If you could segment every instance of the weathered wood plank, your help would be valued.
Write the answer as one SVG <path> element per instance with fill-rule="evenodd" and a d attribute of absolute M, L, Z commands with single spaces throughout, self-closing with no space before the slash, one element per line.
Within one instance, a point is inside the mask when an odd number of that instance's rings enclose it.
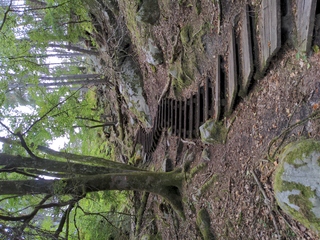
<path fill-rule="evenodd" d="M 189 127 L 188 138 L 190 138 L 190 140 L 193 136 L 193 127 L 194 127 L 193 125 L 195 116 L 194 115 L 194 109 L 193 105 L 194 101 L 194 97 L 193 94 L 190 98 L 189 107 L 189 116 L 190 118 L 189 123 Z"/>
<path fill-rule="evenodd" d="M 218 121 L 220 117 L 221 107 L 221 74 L 220 59 L 220 55 L 218 55 L 215 62 L 215 69 L 216 73 L 215 86 L 215 102 L 214 100 L 215 106 L 214 105 L 215 112 L 215 120 L 217 120 Z"/>
<path fill-rule="evenodd" d="M 178 116 L 179 120 L 178 123 L 178 127 L 177 136 L 180 137 L 181 137 L 182 129 L 182 121 L 183 123 L 182 118 L 182 110 L 183 112 L 182 105 L 182 100 L 179 101 L 178 109 L 179 113 Z"/>
<path fill-rule="evenodd" d="M 281 46 L 281 28 L 280 23 L 281 25 L 280 6 L 280 0 L 262 0 L 260 16 L 260 37 L 261 45 L 260 72 L 263 74 L 267 68 L 269 63 L 271 59 L 277 52 Z"/>
<path fill-rule="evenodd" d="M 195 131 L 194 136 L 197 137 L 199 136 L 200 119 L 200 86 L 198 86 L 198 90 L 196 94 L 196 101 L 195 118 Z"/>
<path fill-rule="evenodd" d="M 207 78 L 205 83 L 203 87 L 204 89 L 204 114 L 203 118 L 204 122 L 208 120 L 209 116 L 209 110 L 210 112 L 209 103 L 209 78 Z"/>
<path fill-rule="evenodd" d="M 235 39 L 233 27 L 231 27 L 230 30 L 229 50 L 228 61 L 228 72 L 227 93 L 227 104 L 226 113 L 227 115 L 231 113 L 233 109 L 234 102 L 237 95 L 238 88 L 237 85 L 237 73 L 236 56 Z"/>
<path fill-rule="evenodd" d="M 167 111 L 167 107 L 168 109 L 167 104 L 167 99 L 165 98 L 163 102 L 164 113 L 163 118 L 164 118 L 163 122 L 164 120 L 163 127 L 164 128 L 168 127 L 167 126 L 167 118 L 168 120 Z"/>
<path fill-rule="evenodd" d="M 188 121 L 186 120 L 189 120 L 189 117 L 187 113 L 188 101 L 189 100 L 185 100 L 184 103 L 184 115 L 183 120 L 184 118 L 184 125 L 183 123 L 184 129 L 183 134 L 183 138 L 186 139 L 187 135 Z"/>
<path fill-rule="evenodd" d="M 242 65 L 241 74 L 240 95 L 242 96 L 246 96 L 250 82 L 253 72 L 253 62 L 252 49 L 251 32 L 249 16 L 249 7 L 250 6 L 246 5 L 242 17 L 242 22 L 241 41 L 241 45 L 242 49 L 241 54 L 241 61 Z"/>
<path fill-rule="evenodd" d="M 174 119 L 173 134 L 176 135 L 178 130 L 178 123 L 179 125 L 178 120 L 178 100 L 175 100 L 175 108 L 174 115 L 175 113 L 174 117 L 175 115 Z"/>
<path fill-rule="evenodd" d="M 311 48 L 312 38 L 314 26 L 316 7 L 317 1 L 315 0 L 306 0 L 304 1 L 300 0 L 296 0 L 297 8 L 296 27 L 297 25 L 297 50 L 304 53 L 308 53 L 309 52 Z"/>

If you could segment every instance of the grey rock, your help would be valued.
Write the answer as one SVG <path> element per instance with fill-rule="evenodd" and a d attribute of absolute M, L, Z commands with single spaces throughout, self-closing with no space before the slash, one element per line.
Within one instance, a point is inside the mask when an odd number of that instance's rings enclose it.
<path fill-rule="evenodd" d="M 306 227 L 311 229 L 319 234 L 320 232 L 320 142 L 312 140 L 300 140 L 300 141 L 289 144 L 279 156 L 279 164 L 277 168 L 273 185 L 276 199 L 282 210 Z"/>
<path fill-rule="evenodd" d="M 160 16 L 160 8 L 157 0 L 143 0 L 143 2 L 137 14 L 136 19 L 137 21 L 152 24 L 150 25 L 154 25 L 158 20 Z"/>
<path fill-rule="evenodd" d="M 217 122 L 213 119 L 211 119 L 207 121 L 202 125 L 200 126 L 199 131 L 200 129 L 201 140 L 203 143 L 212 144 L 221 143 L 225 143 L 226 137 L 228 132 L 226 127 L 221 122 Z"/>
<path fill-rule="evenodd" d="M 206 161 L 210 161 L 210 155 L 207 149 L 205 149 L 202 151 L 201 158 L 202 160 Z"/>
<path fill-rule="evenodd" d="M 154 65 L 155 66 L 162 64 L 164 62 L 163 53 L 154 42 L 153 40 L 149 38 L 148 41 L 148 46 L 144 50 L 146 57 L 146 61 L 150 64 Z"/>
<path fill-rule="evenodd" d="M 141 72 L 138 66 L 131 57 L 127 57 L 124 61 L 121 66 L 121 70 L 122 74 L 121 77 L 121 81 L 119 89 L 125 98 L 130 109 L 140 121 L 144 123 L 147 127 L 151 127 L 151 120 L 150 111 L 146 101 L 143 94 L 143 81 L 142 77 Z"/>

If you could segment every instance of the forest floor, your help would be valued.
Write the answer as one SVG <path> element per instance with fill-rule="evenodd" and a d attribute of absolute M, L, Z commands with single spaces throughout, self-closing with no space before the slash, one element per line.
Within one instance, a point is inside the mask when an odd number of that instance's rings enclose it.
<path fill-rule="evenodd" d="M 182 167 L 185 157 L 194 153 L 192 167 L 205 163 L 205 167 L 186 183 L 183 194 L 186 220 L 182 220 L 166 205 L 161 197 L 150 194 L 142 225 L 142 235 L 152 231 L 160 232 L 163 239 L 201 239 L 201 235 L 196 226 L 197 212 L 204 207 L 209 212 L 212 232 L 217 239 L 316 239 L 316 235 L 289 217 L 278 208 L 275 201 L 272 187 L 273 173 L 278 164 L 276 155 L 272 162 L 268 156 L 269 148 L 272 155 L 278 146 L 302 138 L 319 138 L 319 121 L 310 120 L 298 125 L 285 135 L 280 135 L 289 127 L 306 118 L 320 107 L 320 53 L 314 53 L 306 58 L 298 54 L 290 44 L 284 43 L 278 53 L 272 60 L 264 77 L 253 82 L 246 97 L 237 99 L 233 113 L 223 120 L 230 130 L 225 144 L 206 145 L 198 139 L 187 142 L 171 135 L 167 131 L 162 133 L 160 142 L 147 167 L 161 172 L 163 163 L 166 158 L 171 159 L 175 168 Z M 195 6 L 198 1 L 193 1 L 183 4 L 163 0 L 159 1 L 161 12 L 160 21 L 150 29 L 151 34 L 164 53 L 164 63 L 155 68 L 146 62 L 144 54 L 138 52 L 136 57 L 144 77 L 144 89 L 152 117 L 156 116 L 158 100 L 169 78 L 170 60 L 179 44 L 176 40 L 183 26 L 192 25 L 195 33 L 206 23 L 208 27 L 202 37 L 203 49 L 184 48 L 184 54 L 191 56 L 195 53 L 197 63 L 194 67 L 194 81 L 185 86 L 179 86 L 181 90 L 170 88 L 169 93 L 170 97 L 179 98 L 187 98 L 206 77 L 214 79 L 214 55 L 227 56 L 227 43 L 221 34 L 232 22 L 244 6 L 244 1 L 224 1 L 220 7 L 212 1 L 201 1 L 201 12 Z M 271 140 L 277 137 L 281 138 L 270 147 Z M 209 156 L 209 161 L 202 156 L 205 151 Z M 137 35 L 133 35 L 133 43 L 137 44 Z M 210 180 L 210 186 L 205 189 L 202 187 Z M 265 192 L 269 202 L 262 193 L 262 188 Z M 253 175 L 258 176 L 256 181 Z M 261 189 L 256 182 L 261 184 Z"/>

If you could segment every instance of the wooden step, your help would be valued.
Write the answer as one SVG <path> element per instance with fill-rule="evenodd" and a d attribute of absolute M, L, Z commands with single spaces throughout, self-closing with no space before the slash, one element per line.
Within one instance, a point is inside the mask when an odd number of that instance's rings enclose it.
<path fill-rule="evenodd" d="M 227 98 L 226 115 L 227 115 L 231 114 L 238 91 L 238 87 L 237 82 L 238 82 L 237 75 L 236 53 L 235 40 L 234 30 L 232 26 L 229 31 L 230 36 L 229 37 L 229 47 L 228 64 L 228 68 L 227 89 Z"/>
<path fill-rule="evenodd" d="M 313 34 L 315 17 L 317 1 L 315 0 L 299 0 L 298 2 L 297 0 L 297 5 L 296 9 L 297 9 L 296 15 L 297 15 L 296 19 L 297 33 L 297 50 L 303 53 L 308 53 L 311 49 L 312 38 Z"/>
<path fill-rule="evenodd" d="M 220 118 L 221 110 L 221 70 L 220 61 L 221 57 L 222 56 L 218 55 L 215 62 L 215 97 L 214 106 L 215 116 L 215 120 L 217 120 L 217 122 Z"/>
<path fill-rule="evenodd" d="M 280 4 L 280 0 L 262 0 L 260 14 L 260 42 L 261 46 L 260 53 L 260 74 L 263 74 L 266 70 L 272 57 L 277 53 L 281 46 L 281 27 Z M 305 2 L 304 0 L 300 2 Z"/>
<path fill-rule="evenodd" d="M 247 4 L 243 11 L 241 20 L 242 22 L 241 39 L 241 43 L 240 43 L 242 50 L 240 54 L 241 68 L 241 77 L 240 75 L 241 80 L 240 89 L 240 93 L 239 93 L 242 97 L 246 96 L 250 82 L 252 78 L 253 70 L 253 59 L 252 50 L 251 31 L 249 15 L 249 7 Z"/>

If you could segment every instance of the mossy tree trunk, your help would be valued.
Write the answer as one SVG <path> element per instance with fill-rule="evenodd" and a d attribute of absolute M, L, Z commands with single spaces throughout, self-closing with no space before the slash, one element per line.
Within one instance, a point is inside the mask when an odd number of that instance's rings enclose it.
<path fill-rule="evenodd" d="M 49 180 L 43 179 L 13 180 L 4 180 L 0 181 L 1 195 L 31 195 L 40 194 L 63 195 L 69 194 L 74 195 L 83 195 L 90 192 L 109 190 L 130 190 L 145 191 L 157 194 L 163 197 L 172 204 L 173 208 L 183 217 L 183 210 L 181 202 L 181 190 L 184 174 L 178 171 L 166 173 L 144 171 L 142 172 L 137 172 L 115 173 L 94 175 L 60 179 L 53 179 Z"/>

